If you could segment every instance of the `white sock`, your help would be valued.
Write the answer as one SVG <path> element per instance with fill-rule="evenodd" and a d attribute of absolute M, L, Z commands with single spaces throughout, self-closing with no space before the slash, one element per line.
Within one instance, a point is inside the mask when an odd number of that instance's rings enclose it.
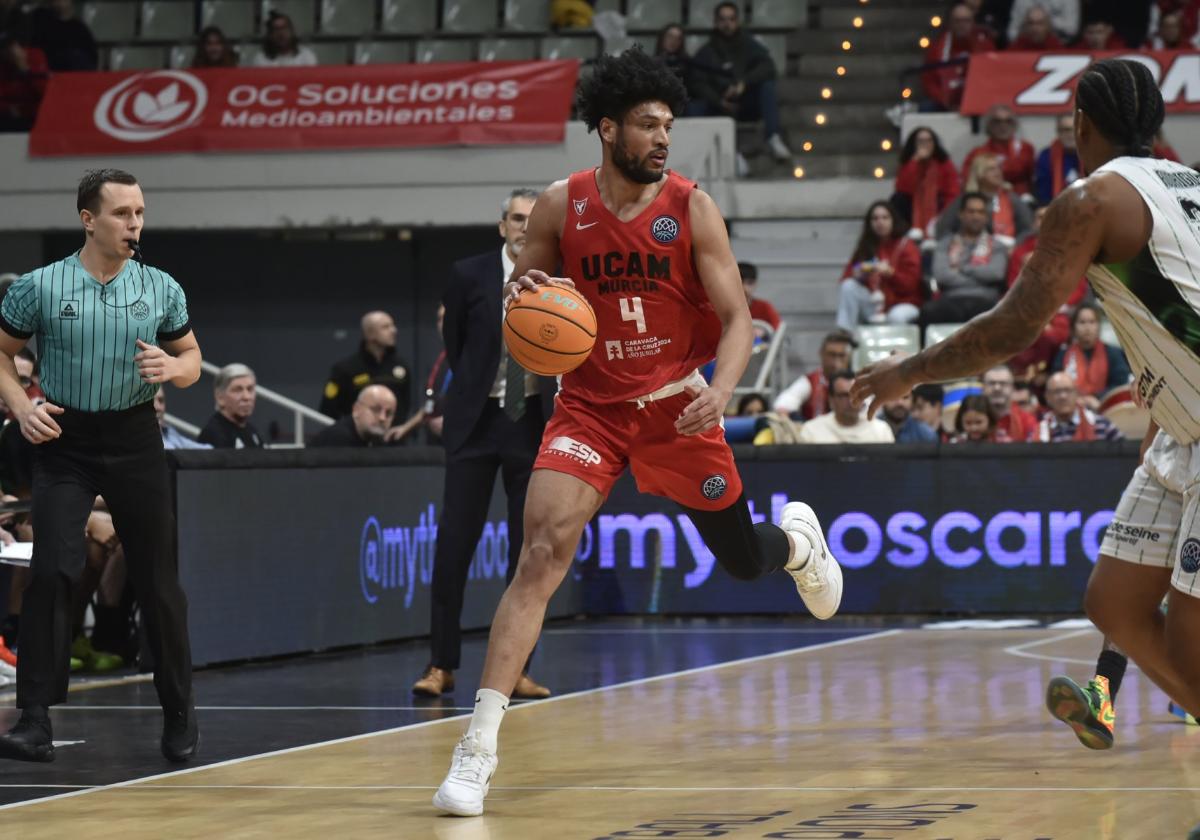
<path fill-rule="evenodd" d="M 794 531 L 789 531 L 788 535 L 794 543 L 794 547 L 791 558 L 784 568 L 790 571 L 797 571 L 804 568 L 812 552 L 812 547 L 807 537 Z"/>
<path fill-rule="evenodd" d="M 499 692 L 489 689 L 479 689 L 476 695 L 474 712 L 467 731 L 475 734 L 487 752 L 496 753 L 498 748 L 498 731 L 505 712 L 508 708 L 509 698 Z"/>

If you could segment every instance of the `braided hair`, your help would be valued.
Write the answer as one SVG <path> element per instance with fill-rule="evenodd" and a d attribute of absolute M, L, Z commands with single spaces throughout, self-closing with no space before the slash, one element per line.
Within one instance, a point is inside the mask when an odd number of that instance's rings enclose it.
<path fill-rule="evenodd" d="M 1108 59 L 1091 64 L 1078 83 L 1076 94 L 1076 106 L 1086 114 L 1105 138 L 1126 155 L 1138 157 L 1151 157 L 1155 137 L 1163 123 L 1165 110 L 1160 90 L 1148 68 L 1140 62 L 1122 59 Z"/>

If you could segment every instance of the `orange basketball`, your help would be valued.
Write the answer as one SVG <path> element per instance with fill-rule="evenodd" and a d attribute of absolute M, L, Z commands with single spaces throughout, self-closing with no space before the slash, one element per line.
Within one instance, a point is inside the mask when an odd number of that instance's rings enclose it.
<path fill-rule="evenodd" d="M 584 297 L 574 289 L 546 285 L 533 290 L 523 290 L 517 300 L 506 310 L 503 332 L 508 351 L 523 367 L 536 374 L 550 376 L 562 375 L 575 369 L 586 359 L 594 345 L 597 327 L 595 312 Z"/>

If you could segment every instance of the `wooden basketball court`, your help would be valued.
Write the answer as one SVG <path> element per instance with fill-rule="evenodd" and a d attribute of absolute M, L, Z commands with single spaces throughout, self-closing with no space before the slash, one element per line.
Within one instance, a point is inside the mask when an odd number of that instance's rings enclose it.
<path fill-rule="evenodd" d="M 1131 667 L 1117 702 L 1117 747 L 1101 753 L 1087 751 L 1043 709 L 1043 685 L 1057 672 L 1087 677 L 1100 641 L 1094 630 L 889 630 L 588 690 L 510 710 L 501 734 L 501 759 L 484 818 L 440 817 L 429 803 L 464 723 L 463 715 L 102 787 L 83 787 L 0 809 L 5 836 L 31 838 L 251 837 L 504 839 L 633 837 L 824 838 L 984 840 L 1182 838 L 1200 819 L 1200 731 L 1166 714 L 1166 699 Z"/>

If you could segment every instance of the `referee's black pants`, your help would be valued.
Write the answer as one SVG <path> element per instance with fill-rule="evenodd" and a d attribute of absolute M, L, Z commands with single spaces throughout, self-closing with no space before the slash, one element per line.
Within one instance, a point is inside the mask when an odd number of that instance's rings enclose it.
<path fill-rule="evenodd" d="M 20 627 L 17 684 L 17 707 L 49 706 L 67 701 L 72 625 L 72 590 L 80 581 L 85 564 L 85 526 L 97 494 L 105 499 L 124 550 L 128 571 L 141 611 L 155 665 L 154 682 L 161 705 L 168 711 L 185 711 L 192 700 L 192 668 L 187 623 L 187 601 L 179 583 L 168 469 L 152 402 L 124 411 L 86 412 L 69 409 L 55 418 L 62 430 L 61 437 L 35 447 L 32 500 L 34 543 L 30 583 L 24 594 Z"/>
<path fill-rule="evenodd" d="M 489 398 L 472 435 L 459 451 L 447 456 L 443 506 L 439 520 L 431 592 L 431 665 L 447 670 L 455 670 L 460 666 L 461 644 L 460 621 L 469 569 L 486 520 L 497 472 L 501 473 L 507 501 L 508 557 L 506 581 L 510 583 L 515 573 L 523 539 L 523 520 L 526 491 L 545 425 L 540 399 L 531 396 L 527 401 L 525 414 L 515 422 L 500 408 L 498 399 Z"/>

